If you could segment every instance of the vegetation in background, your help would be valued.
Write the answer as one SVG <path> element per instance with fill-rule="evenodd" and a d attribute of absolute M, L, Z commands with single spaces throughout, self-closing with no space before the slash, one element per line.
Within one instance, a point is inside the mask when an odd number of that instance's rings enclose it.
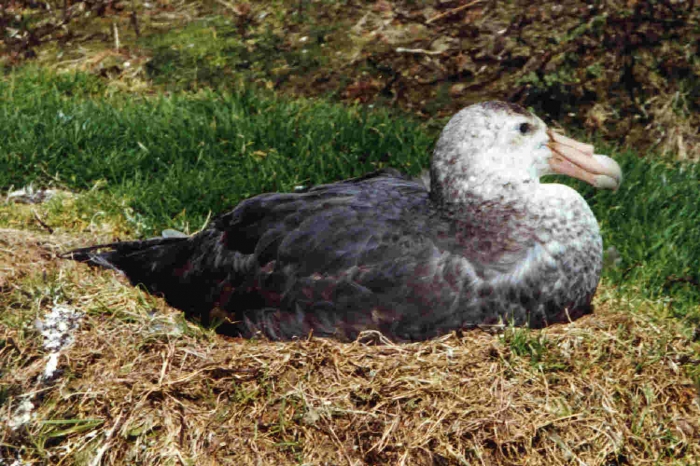
<path fill-rule="evenodd" d="M 347 102 L 399 107 L 424 118 L 443 117 L 468 104 L 485 99 L 515 100 L 566 126 L 593 132 L 608 142 L 644 151 L 652 150 L 681 159 L 700 160 L 700 93 L 697 84 L 700 73 L 700 9 L 692 2 L 661 0 L 650 2 L 589 2 L 577 0 L 533 4 L 525 0 L 501 3 L 495 0 L 422 2 L 408 1 L 319 0 L 242 2 L 178 0 L 88 0 L 70 3 L 67 26 L 53 30 L 46 24 L 61 24 L 65 2 L 36 2 L 14 1 L 1 11 L 6 34 L 0 59 L 7 64 L 21 63 L 23 54 L 54 67 L 82 69 L 111 80 L 120 89 L 147 91 L 153 83 L 170 90 L 215 87 L 234 88 L 244 81 L 292 95 L 329 96 Z"/>
<path fill-rule="evenodd" d="M 5 60 L 11 63 L 17 63 L 37 56 L 37 49 L 47 44 L 56 43 L 62 45 L 79 38 L 74 32 L 84 30 L 94 17 L 103 18 L 123 10 L 123 2 L 111 0 L 79 0 L 70 2 L 59 0 L 44 0 L 40 2 L 32 0 L 16 0 L 10 2 L 4 1 L 0 7 L 0 29 L 3 33 L 2 37 L 1 50 Z"/>
<path fill-rule="evenodd" d="M 172 221 L 192 222 L 198 226 L 212 212 L 217 213 L 234 205 L 242 199 L 266 191 L 293 190 L 296 186 L 318 184 L 355 176 L 390 165 L 416 175 L 427 163 L 432 139 L 417 122 L 403 118 L 394 118 L 386 111 L 373 111 L 360 107 L 347 108 L 321 101 L 284 99 L 244 90 L 236 93 L 215 93 L 204 90 L 194 94 L 135 98 L 100 95 L 90 99 L 89 93 L 94 80 L 83 75 L 48 75 L 34 70 L 13 75 L 0 86 L 0 92 L 7 96 L 0 104 L 0 138 L 6 142 L 0 147 L 2 162 L 7 169 L 0 172 L 0 187 L 23 186 L 31 182 L 41 185 L 52 183 L 74 190 L 85 190 L 100 182 L 118 197 L 129 199 L 132 207 L 150 220 L 151 232 L 166 226 L 183 227 L 183 223 L 172 225 Z"/>

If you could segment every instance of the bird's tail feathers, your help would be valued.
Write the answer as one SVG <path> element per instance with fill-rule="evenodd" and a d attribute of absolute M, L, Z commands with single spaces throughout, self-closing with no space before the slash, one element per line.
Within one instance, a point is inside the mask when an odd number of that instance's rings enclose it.
<path fill-rule="evenodd" d="M 122 258 L 148 250 L 158 246 L 181 242 L 188 237 L 165 237 L 136 241 L 128 241 L 100 244 L 82 248 L 77 248 L 63 253 L 59 257 L 65 259 L 70 259 L 81 262 L 100 267 L 121 271 L 119 264 Z"/>

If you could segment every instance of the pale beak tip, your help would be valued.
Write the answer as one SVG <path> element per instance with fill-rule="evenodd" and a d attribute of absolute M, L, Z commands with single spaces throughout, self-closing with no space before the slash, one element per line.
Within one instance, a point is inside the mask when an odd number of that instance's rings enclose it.
<path fill-rule="evenodd" d="M 594 187 L 601 189 L 610 189 L 614 191 L 617 191 L 620 185 L 620 180 L 606 175 L 597 175 L 594 179 Z"/>
<path fill-rule="evenodd" d="M 595 177 L 595 186 L 604 189 L 611 189 L 615 191 L 620 187 L 623 179 L 622 171 L 618 163 L 610 157 L 604 155 L 596 154 L 593 156 L 600 165 L 605 168 L 604 173 Z"/>

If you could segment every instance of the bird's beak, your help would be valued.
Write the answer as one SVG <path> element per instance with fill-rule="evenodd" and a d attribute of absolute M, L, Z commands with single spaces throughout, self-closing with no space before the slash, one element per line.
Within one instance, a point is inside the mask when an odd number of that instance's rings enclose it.
<path fill-rule="evenodd" d="M 622 173 L 619 165 L 612 158 L 602 155 L 594 154 L 594 146 L 580 142 L 549 130 L 548 134 L 550 138 L 548 145 L 553 154 L 549 161 L 550 166 L 554 173 L 566 175 L 583 180 L 597 188 L 601 188 L 617 190 L 622 180 Z"/>

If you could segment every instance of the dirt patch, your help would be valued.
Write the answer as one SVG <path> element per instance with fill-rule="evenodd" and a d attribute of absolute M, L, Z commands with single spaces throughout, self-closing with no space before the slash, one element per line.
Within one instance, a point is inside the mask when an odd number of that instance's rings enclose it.
<path fill-rule="evenodd" d="M 370 332 L 350 345 L 322 338 L 283 343 L 225 338 L 184 321 L 180 313 L 122 282 L 113 272 L 92 270 L 80 264 L 54 259 L 54 252 L 77 244 L 71 237 L 3 230 L 2 266 L 12 265 L 15 274 L 6 277 L 13 289 L 0 292 L 3 312 L 15 312 L 15 319 L 0 318 L 1 417 L 27 421 L 1 425 L 0 455 L 5 458 L 21 457 L 27 463 L 49 464 L 87 462 L 101 458 L 103 464 L 186 462 L 201 464 L 292 464 L 296 463 L 365 464 L 547 464 L 575 462 L 590 464 L 627 464 L 683 462 L 700 457 L 700 409 L 697 388 L 689 378 L 687 368 L 697 364 L 697 345 L 676 320 L 657 318 L 658 304 L 612 299 L 604 287 L 599 296 L 596 313 L 570 324 L 537 331 L 510 329 L 497 335 L 474 331 L 422 343 L 395 345 Z M 84 314 L 73 343 L 56 357 L 56 375 L 51 381 L 42 380 L 48 356 L 32 323 L 58 302 Z"/>

